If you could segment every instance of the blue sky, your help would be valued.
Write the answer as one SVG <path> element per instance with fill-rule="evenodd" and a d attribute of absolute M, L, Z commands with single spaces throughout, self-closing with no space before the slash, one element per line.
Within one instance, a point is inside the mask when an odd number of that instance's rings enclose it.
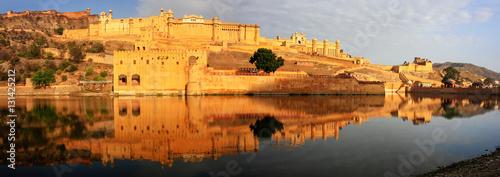
<path fill-rule="evenodd" d="M 257 24 L 261 26 L 261 36 L 274 39 L 279 35 L 283 38 L 288 38 L 295 32 L 307 34 L 307 41 L 315 37 L 320 41 L 327 39 L 331 41 L 340 40 L 342 48 L 354 56 L 362 56 L 369 59 L 375 64 L 394 65 L 401 64 L 405 61 L 413 61 L 414 57 L 428 58 L 434 63 L 447 61 L 471 63 L 499 72 L 500 66 L 499 59 L 500 51 L 496 41 L 500 41 L 500 13 L 500 1 L 494 0 L 420 0 L 416 1 L 406 0 L 308 0 L 255 0 L 251 1 L 237 0 L 185 0 L 181 1 L 161 0 L 131 0 L 115 1 L 103 0 L 99 1 L 53 0 L 1 0 L 0 12 L 5 14 L 7 10 L 16 11 L 54 9 L 64 12 L 81 11 L 89 7 L 92 14 L 98 14 L 103 11 L 113 10 L 115 18 L 146 17 L 159 14 L 159 8 L 172 9 L 176 18 L 180 18 L 184 15 L 203 15 L 206 19 L 217 15 L 222 21 L 249 24 Z"/>

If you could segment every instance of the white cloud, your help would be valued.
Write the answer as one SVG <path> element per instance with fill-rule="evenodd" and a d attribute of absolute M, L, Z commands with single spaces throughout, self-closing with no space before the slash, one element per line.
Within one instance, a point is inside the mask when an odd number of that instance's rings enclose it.
<path fill-rule="evenodd" d="M 480 8 L 474 12 L 474 21 L 477 22 L 486 22 L 495 14 L 491 11 L 494 11 L 490 8 Z"/>
<path fill-rule="evenodd" d="M 257 24 L 261 26 L 261 36 L 268 38 L 274 38 L 279 35 L 284 39 L 296 32 L 306 34 L 309 41 L 314 37 L 321 41 L 326 38 L 330 41 L 340 40 L 344 49 L 356 55 L 372 59 L 372 63 L 399 64 L 404 61 L 403 57 L 413 57 L 413 55 L 421 55 L 431 57 L 440 51 L 450 51 L 437 56 L 457 55 L 453 50 L 459 50 L 462 56 L 474 58 L 477 51 L 473 51 L 465 45 L 481 45 L 477 42 L 484 42 L 483 38 L 472 35 L 457 34 L 453 29 L 457 24 L 461 27 L 467 27 L 475 22 L 487 22 L 494 14 L 491 8 L 478 7 L 472 0 L 420 0 L 416 1 L 408 0 L 396 0 L 399 4 L 400 11 L 396 13 L 390 13 L 388 8 L 393 0 L 312 0 L 308 1 L 298 0 L 255 0 L 251 1 L 237 0 L 188 0 L 180 1 L 140 0 L 138 11 L 141 16 L 157 15 L 162 6 L 165 10 L 172 9 L 177 18 L 181 17 L 186 14 L 204 15 L 206 19 L 217 15 L 222 21 L 249 24 Z M 366 34 L 369 42 L 365 45 L 357 45 L 361 34 Z M 381 14 L 384 22 L 387 14 L 391 15 L 387 23 L 381 23 L 377 16 Z M 469 9 L 478 9 L 473 11 Z"/>

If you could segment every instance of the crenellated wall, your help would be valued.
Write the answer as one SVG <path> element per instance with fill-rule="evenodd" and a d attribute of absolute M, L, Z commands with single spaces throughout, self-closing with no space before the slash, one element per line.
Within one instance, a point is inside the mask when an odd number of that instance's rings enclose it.
<path fill-rule="evenodd" d="M 250 93 L 265 94 L 286 94 L 290 93 L 299 94 L 303 93 L 314 94 L 385 94 L 385 87 L 383 82 L 361 82 L 352 77 L 316 76 L 303 75 L 303 74 L 278 71 L 270 74 L 264 73 L 243 73 L 236 70 L 224 72 L 219 72 L 207 67 L 207 51 L 167 50 L 169 51 L 157 50 L 136 50 L 134 51 L 115 51 L 114 58 L 114 92 L 119 95 L 135 95 L 139 94 L 150 95 L 162 94 L 179 95 L 222 94 L 246 94 Z"/>
<path fill-rule="evenodd" d="M 87 32 L 81 31 L 76 32 L 66 31 L 69 35 L 63 34 L 68 38 L 76 38 L 84 36 L 97 36 L 102 37 L 109 36 L 130 35 L 141 36 L 142 40 L 159 40 L 163 39 L 172 40 L 193 40 L 219 42 L 224 41 L 230 43 L 234 43 L 239 42 L 258 46 L 260 37 L 259 25 L 248 25 L 236 23 L 227 23 L 219 21 L 218 16 L 211 19 L 206 19 L 202 16 L 193 15 L 189 16 L 186 15 L 182 18 L 174 18 L 171 9 L 166 14 L 162 9 L 160 15 L 146 18 L 113 19 L 113 12 L 110 10 L 108 14 L 101 12 L 98 24 L 91 24 Z M 81 35 L 74 35 L 76 33 Z"/>

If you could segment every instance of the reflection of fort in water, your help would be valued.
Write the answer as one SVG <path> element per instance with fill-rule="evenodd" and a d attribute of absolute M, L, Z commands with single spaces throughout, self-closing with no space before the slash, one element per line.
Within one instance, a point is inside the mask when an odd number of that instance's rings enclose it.
<path fill-rule="evenodd" d="M 257 152 L 259 147 L 259 138 L 255 137 L 249 126 L 265 116 L 271 116 L 283 124 L 283 129 L 272 136 L 272 140 L 278 143 L 293 146 L 300 146 L 307 140 L 314 141 L 320 139 L 339 138 L 339 130 L 350 124 L 358 125 L 372 118 L 381 117 L 400 117 L 404 120 L 410 120 L 414 124 L 421 124 L 430 122 L 432 115 L 444 115 L 443 106 L 452 107 L 459 104 L 490 105 L 498 105 L 498 100 L 481 101 L 482 99 L 450 99 L 438 97 L 433 98 L 398 95 L 388 95 L 384 96 L 305 96 L 247 97 L 240 96 L 234 97 L 122 97 L 107 100 L 106 109 L 114 116 L 114 120 L 104 119 L 87 125 L 89 131 L 104 129 L 112 132 L 113 136 L 97 139 L 73 140 L 61 139 L 57 142 L 65 144 L 67 149 L 78 149 L 89 150 L 93 154 L 99 155 L 103 165 L 114 164 L 114 159 L 127 159 L 136 160 L 147 159 L 171 166 L 175 159 L 181 159 L 185 161 L 198 162 L 206 158 L 216 159 L 222 155 L 246 152 Z M 74 110 L 89 115 L 87 100 L 73 105 L 63 102 L 52 102 L 58 111 L 70 112 Z M 33 107 L 27 99 L 26 108 Z M 91 111 L 96 115 L 101 114 L 96 111 Z M 94 116 L 96 121 L 100 116 Z"/>
<path fill-rule="evenodd" d="M 248 127 L 257 120 L 266 116 L 272 116 L 284 125 L 282 131 L 273 135 L 272 140 L 279 142 L 285 142 L 291 146 L 304 144 L 306 140 L 326 139 L 330 137 L 338 138 L 340 129 L 351 123 L 358 125 L 372 117 L 390 117 L 396 115 L 417 124 L 429 122 L 433 113 L 441 108 L 441 99 L 422 99 L 417 102 L 397 95 L 393 96 L 365 96 L 343 97 L 197 97 L 177 98 L 167 97 L 157 98 L 153 97 L 137 98 L 114 98 L 114 138 L 107 138 L 100 140 L 94 140 L 66 142 L 68 148 L 79 148 L 90 149 L 93 154 L 101 154 L 104 166 L 109 163 L 113 164 L 115 159 L 148 159 L 172 166 L 174 159 L 182 159 L 186 161 L 202 161 L 204 157 L 216 159 L 221 155 L 258 151 L 259 140 Z"/>

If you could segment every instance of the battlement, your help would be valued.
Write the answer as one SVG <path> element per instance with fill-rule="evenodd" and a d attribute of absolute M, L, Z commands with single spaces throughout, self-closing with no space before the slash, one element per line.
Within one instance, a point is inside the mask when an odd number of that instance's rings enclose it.
<path fill-rule="evenodd" d="M 34 11 L 31 11 L 27 10 L 23 12 L 14 12 L 9 10 L 6 14 L 0 14 L 0 16 L 5 18 L 16 17 L 23 17 L 21 16 L 30 17 L 40 17 L 49 16 L 58 17 L 77 18 L 75 19 L 82 18 L 89 18 L 96 19 L 97 21 L 98 16 L 96 15 L 92 15 L 90 14 L 90 10 L 88 7 L 86 11 L 72 12 L 58 12 L 55 10 Z"/>

